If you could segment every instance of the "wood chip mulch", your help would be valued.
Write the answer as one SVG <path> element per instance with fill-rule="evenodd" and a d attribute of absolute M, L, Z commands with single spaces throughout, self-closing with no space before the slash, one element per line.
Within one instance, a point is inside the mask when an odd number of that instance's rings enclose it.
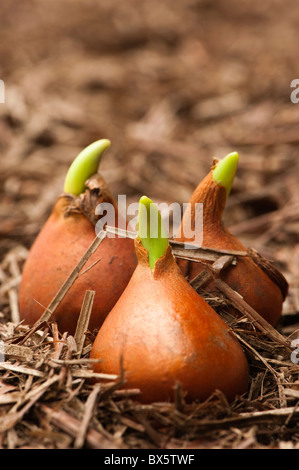
<path fill-rule="evenodd" d="M 258 448 L 299 448 L 299 421 L 299 370 L 296 349 L 291 347 L 291 340 L 296 337 L 296 327 L 291 337 L 259 323 L 259 318 L 248 317 L 245 303 L 243 315 L 236 319 L 229 314 L 226 307 L 232 305 L 239 308 L 233 297 L 220 294 L 214 297 L 198 290 L 231 327 L 245 350 L 250 366 L 250 384 L 248 392 L 229 404 L 221 392 L 217 391 L 203 403 L 185 404 L 183 392 L 178 384 L 174 391 L 173 403 L 140 404 L 136 399 L 139 390 L 125 390 L 121 388 L 124 378 L 94 373 L 91 369 L 91 361 L 88 357 L 96 332 L 90 332 L 86 327 L 91 309 L 94 291 L 87 291 L 74 336 L 59 333 L 55 322 L 41 321 L 37 328 L 31 328 L 16 321 L 17 314 L 16 292 L 20 278 L 20 270 L 28 253 L 21 245 L 6 255 L 0 270 L 3 283 L 1 288 L 2 318 L 0 325 L 2 360 L 0 364 L 0 443 L 2 448 L 50 448 L 141 449 L 186 449 L 217 448 L 251 449 Z"/>

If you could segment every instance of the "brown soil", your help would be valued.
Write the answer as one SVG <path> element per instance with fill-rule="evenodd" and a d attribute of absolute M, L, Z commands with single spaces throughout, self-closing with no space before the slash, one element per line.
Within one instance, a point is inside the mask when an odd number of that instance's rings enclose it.
<path fill-rule="evenodd" d="M 17 293 L 23 262 L 32 243 L 48 216 L 55 200 L 62 190 L 64 177 L 70 163 L 83 147 L 100 138 L 110 138 L 112 146 L 103 159 L 100 169 L 114 195 L 126 194 L 128 203 L 137 201 L 144 194 L 157 201 L 186 203 L 194 188 L 209 169 L 214 157 L 221 158 L 235 149 L 241 155 L 238 172 L 225 212 L 225 221 L 229 228 L 245 244 L 272 261 L 286 277 L 290 286 L 278 332 L 296 339 L 299 319 L 299 105 L 291 102 L 291 81 L 298 77 L 298 41 L 299 3 L 293 0 L 287 2 L 219 0 L 212 2 L 201 0 L 104 2 L 60 0 L 12 1 L 0 4 L 0 78 L 5 82 L 5 103 L 0 103 L 0 302 L 1 338 L 21 347 L 20 339 L 27 331 L 25 325 L 15 326 L 18 319 Z M 22 344 L 42 354 L 33 358 L 27 349 L 9 355 L 8 368 L 0 370 L 0 448 L 110 447 L 279 448 L 299 446 L 298 412 L 298 369 L 271 339 L 246 332 L 242 323 L 234 326 L 242 337 L 251 362 L 251 387 L 247 396 L 228 406 L 218 394 L 203 406 L 185 407 L 178 391 L 175 407 L 163 404 L 145 408 L 135 406 L 131 396 L 125 398 L 114 384 L 100 390 L 91 386 L 77 371 L 78 364 L 58 361 L 74 360 L 71 340 L 64 338 L 66 350 L 49 347 L 58 336 L 54 327 L 43 326 L 44 337 L 31 337 L 31 343 Z M 208 300 L 221 310 L 225 301 L 220 298 Z M 80 356 L 82 368 L 89 351 L 87 346 Z M 46 353 L 59 362 L 40 362 Z M 88 426 L 81 428 L 84 415 Z"/>

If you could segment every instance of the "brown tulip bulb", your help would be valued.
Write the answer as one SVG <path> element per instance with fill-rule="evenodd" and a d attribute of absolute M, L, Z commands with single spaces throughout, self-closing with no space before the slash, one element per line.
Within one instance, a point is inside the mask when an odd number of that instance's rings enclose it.
<path fill-rule="evenodd" d="M 31 248 L 23 270 L 19 294 L 19 306 L 21 318 L 25 323 L 32 325 L 37 321 L 96 237 L 95 226 L 99 220 L 96 209 L 104 203 L 113 205 L 114 211 L 113 219 L 108 222 L 112 225 L 118 223 L 118 208 L 103 178 L 96 173 L 101 156 L 110 143 L 107 139 L 103 139 L 93 143 L 82 151 L 73 162 L 65 180 L 64 193 L 58 198 L 48 219 Z M 89 326 L 89 330 L 98 329 L 124 290 L 137 264 L 133 241 L 126 238 L 113 238 L 106 236 L 97 250 L 89 259 L 86 265 L 50 319 L 56 321 L 61 332 L 68 331 L 69 334 L 74 334 L 86 290 L 95 290 L 95 295 Z"/>
<path fill-rule="evenodd" d="M 175 386 L 179 383 L 186 394 L 186 401 L 205 400 L 217 389 L 222 391 L 230 401 L 237 395 L 246 392 L 248 385 L 248 363 L 240 344 L 229 327 L 198 293 L 186 281 L 177 265 L 167 238 L 157 209 L 150 199 L 144 196 L 140 199 L 139 210 L 138 235 L 135 240 L 135 246 L 138 264 L 125 290 L 105 320 L 96 337 L 90 357 L 99 360 L 93 366 L 95 371 L 110 374 L 120 374 L 123 367 L 125 388 L 137 388 L 141 391 L 136 400 L 143 402 L 165 401 L 173 399 Z M 153 239 L 149 233 L 141 234 L 142 225 L 139 212 L 144 208 L 148 214 L 150 207 L 154 207 L 158 215 L 159 235 Z"/>
<path fill-rule="evenodd" d="M 184 218 L 191 221 L 191 229 L 195 230 L 196 225 L 202 227 L 202 246 L 214 249 L 243 251 L 248 252 L 248 256 L 239 256 L 236 265 L 232 265 L 221 272 L 220 276 L 229 286 L 240 294 L 247 303 L 272 325 L 276 325 L 281 315 L 283 302 L 287 293 L 287 283 L 282 274 L 268 261 L 254 255 L 253 251 L 246 248 L 226 227 L 222 221 L 222 216 L 225 206 L 236 172 L 238 161 L 238 153 L 231 153 L 219 162 L 212 166 L 211 170 L 205 178 L 199 184 L 192 195 L 186 212 L 183 218 L 180 230 L 176 236 L 175 240 L 192 244 L 192 240 L 186 238 L 184 234 Z M 191 280 L 203 270 L 207 268 L 207 262 L 189 261 L 178 259 L 178 263 L 184 275 Z M 216 291 L 213 280 L 204 285 L 205 291 Z M 202 203 L 203 213 L 199 209 L 198 203 Z M 203 217 L 203 224 L 199 223 L 198 217 Z"/>

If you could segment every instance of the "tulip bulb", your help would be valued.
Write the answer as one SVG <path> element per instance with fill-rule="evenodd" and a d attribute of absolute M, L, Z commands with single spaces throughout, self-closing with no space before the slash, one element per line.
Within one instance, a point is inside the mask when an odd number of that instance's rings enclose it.
<path fill-rule="evenodd" d="M 172 253 L 158 209 L 151 200 L 143 195 L 139 204 L 138 234 L 134 241 L 138 264 L 128 284 L 120 298 L 106 318 L 96 337 L 90 357 L 99 360 L 93 367 L 97 373 L 120 374 L 123 369 L 125 381 L 124 388 L 137 388 L 141 391 L 137 399 L 143 402 L 149 402 L 173 399 L 174 387 L 179 382 L 186 395 L 186 401 L 205 400 L 217 389 L 221 390 L 229 400 L 246 391 L 248 384 L 248 366 L 246 356 L 232 331 L 220 317 L 190 285 L 183 276 Z M 155 222 L 149 217 L 150 207 L 156 214 Z M 155 223 L 154 231 L 148 225 L 144 227 L 145 223 Z M 159 233 L 154 239 L 149 233 Z M 140 214 L 147 214 L 149 222 Z"/>
<path fill-rule="evenodd" d="M 95 213 L 96 207 L 103 203 L 110 203 L 115 208 L 115 218 L 109 223 L 117 225 L 118 219 L 118 209 L 105 180 L 96 172 L 104 151 L 110 146 L 110 140 L 102 139 L 91 144 L 78 155 L 70 167 L 65 179 L 64 192 L 57 200 L 50 215 L 31 248 L 23 270 L 19 294 L 19 306 L 21 318 L 31 326 L 37 321 L 95 238 L 95 225 L 99 218 Z M 133 241 L 125 238 L 112 238 L 107 236 L 96 251 L 90 258 L 84 269 L 66 295 L 50 319 L 56 321 L 61 332 L 67 331 L 74 334 L 86 290 L 95 290 L 95 296 L 89 326 L 89 330 L 98 329 L 126 286 L 137 264 Z"/>
<path fill-rule="evenodd" d="M 203 231 L 202 246 L 214 249 L 226 250 L 247 251 L 247 249 L 238 238 L 231 234 L 222 221 L 222 216 L 236 173 L 239 157 L 237 153 L 233 152 L 217 163 L 213 165 L 209 173 L 199 184 L 192 195 L 185 216 L 188 221 L 190 218 L 193 231 L 197 218 L 202 216 L 195 203 L 203 203 Z M 273 267 L 269 261 L 260 262 L 257 256 L 251 256 L 248 250 L 248 256 L 239 256 L 236 266 L 231 265 L 220 274 L 221 279 L 242 296 L 245 301 L 272 325 L 276 325 L 281 315 L 283 302 L 287 292 L 287 283 L 283 276 Z M 207 268 L 206 262 L 203 263 L 178 259 L 178 263 L 184 275 L 188 275 L 190 281 L 203 270 Z M 178 241 L 192 243 L 190 239 L 184 236 L 184 217 L 181 226 L 175 239 Z M 204 286 L 206 291 L 215 291 L 213 279 Z"/>

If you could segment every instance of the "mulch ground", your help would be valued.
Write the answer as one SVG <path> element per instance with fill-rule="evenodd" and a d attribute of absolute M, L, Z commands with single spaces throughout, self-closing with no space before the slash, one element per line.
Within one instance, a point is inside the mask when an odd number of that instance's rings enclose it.
<path fill-rule="evenodd" d="M 140 2 L 136 0 L 82 3 L 67 1 L 12 1 L 1 4 L 0 77 L 5 82 L 5 103 L 0 103 L 0 334 L 5 346 L 6 361 L 0 364 L 0 448 L 101 448 L 105 449 L 170 448 L 299 448 L 298 407 L 299 392 L 298 363 L 291 360 L 291 352 L 278 338 L 290 341 L 298 337 L 299 319 L 299 106 L 290 102 L 291 81 L 297 77 L 298 60 L 297 39 L 299 6 L 297 2 L 208 1 L 191 0 Z M 241 241 L 272 261 L 289 282 L 289 291 L 275 338 L 272 331 L 263 331 L 246 315 L 237 321 L 228 316 L 226 307 L 233 300 L 221 295 L 207 299 L 234 329 L 246 352 L 250 366 L 250 385 L 248 393 L 229 404 L 218 391 L 204 403 L 186 404 L 180 388 L 175 391 L 174 402 L 142 405 L 134 400 L 138 390 L 122 391 L 120 378 L 111 377 L 95 385 L 91 385 L 88 356 L 95 332 L 89 332 L 83 348 L 77 350 L 81 339 L 59 334 L 54 323 L 43 323 L 36 332 L 19 322 L 18 291 L 23 265 L 31 245 L 48 216 L 56 198 L 62 191 L 65 174 L 70 163 L 82 148 L 103 136 L 113 142 L 99 168 L 115 195 L 126 194 L 128 205 L 144 194 L 157 201 L 186 203 L 197 184 L 208 171 L 214 157 L 221 158 L 235 149 L 240 155 L 239 169 L 224 214 L 224 222 Z"/>

